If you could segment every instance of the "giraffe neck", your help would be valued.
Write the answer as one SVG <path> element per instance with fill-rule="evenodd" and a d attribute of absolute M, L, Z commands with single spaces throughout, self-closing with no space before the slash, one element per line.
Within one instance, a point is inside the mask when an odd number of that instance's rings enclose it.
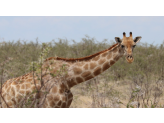
<path fill-rule="evenodd" d="M 116 45 L 112 47 L 114 48 L 107 50 L 106 51 L 99 54 L 95 56 L 90 59 L 85 61 L 81 61 L 72 63 L 71 67 L 70 68 L 70 72 L 68 72 L 69 78 L 68 76 L 67 82 L 67 86 L 68 84 L 69 88 L 73 87 L 73 86 L 88 80 L 91 79 L 100 74 L 106 70 L 110 67 L 117 61 L 119 60 L 119 58 L 123 56 L 123 52 L 119 44 Z"/>

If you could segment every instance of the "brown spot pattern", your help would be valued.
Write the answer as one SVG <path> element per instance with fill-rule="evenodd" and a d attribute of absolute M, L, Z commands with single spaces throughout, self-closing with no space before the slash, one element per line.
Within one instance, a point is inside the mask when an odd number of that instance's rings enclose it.
<path fill-rule="evenodd" d="M 112 53 L 109 53 L 107 57 L 107 59 L 111 59 L 112 57 Z"/>
<path fill-rule="evenodd" d="M 119 56 L 118 55 L 114 55 L 113 58 L 116 62 L 117 61 L 119 60 Z"/>
<path fill-rule="evenodd" d="M 13 102 L 15 106 L 16 102 L 15 98 L 10 99 L 13 101 Z"/>
<path fill-rule="evenodd" d="M 118 48 L 114 48 L 113 51 L 115 54 L 118 50 Z"/>
<path fill-rule="evenodd" d="M 113 65 L 115 62 L 116 61 L 112 60 L 110 61 L 110 65 Z"/>
<path fill-rule="evenodd" d="M 28 90 L 26 91 L 26 95 L 30 94 L 31 92 L 32 91 Z"/>
<path fill-rule="evenodd" d="M 11 87 L 10 86 L 7 88 L 7 92 L 9 92 Z"/>
<path fill-rule="evenodd" d="M 25 94 L 25 91 L 21 90 L 20 91 L 21 94 Z"/>
<path fill-rule="evenodd" d="M 73 97 L 72 93 L 69 93 L 68 95 L 68 99 L 72 98 Z"/>
<path fill-rule="evenodd" d="M 67 83 L 69 87 L 70 88 L 77 84 L 74 79 L 70 79 L 72 80 L 68 80 Z"/>
<path fill-rule="evenodd" d="M 34 84 L 31 88 L 32 90 L 36 90 L 37 89 Z"/>
<path fill-rule="evenodd" d="M 100 65 L 104 63 L 105 61 L 105 59 L 100 59 L 98 62 Z"/>
<path fill-rule="evenodd" d="M 3 88 L 7 89 L 7 85 L 6 84 Z"/>
<path fill-rule="evenodd" d="M 18 94 L 17 101 L 20 102 L 22 98 L 20 94 L 19 96 Z"/>
<path fill-rule="evenodd" d="M 47 105 L 48 105 L 47 99 L 46 101 L 45 99 L 44 106 L 45 108 L 46 106 Z"/>
<path fill-rule="evenodd" d="M 83 66 L 84 64 L 80 62 L 76 63 L 77 66 Z"/>
<path fill-rule="evenodd" d="M 66 97 L 64 96 L 62 96 L 62 101 L 65 102 L 66 101 Z"/>
<path fill-rule="evenodd" d="M 77 75 L 82 73 L 82 69 L 76 67 L 72 70 L 74 70 L 74 74 Z"/>
<path fill-rule="evenodd" d="M 108 52 L 106 52 L 102 54 L 102 57 L 106 57 L 108 54 Z"/>
<path fill-rule="evenodd" d="M 53 100 L 52 95 L 47 95 L 47 97 L 48 101 Z"/>
<path fill-rule="evenodd" d="M 7 108 L 7 106 L 4 102 L 2 105 L 2 107 Z"/>
<path fill-rule="evenodd" d="M 81 76 L 85 78 L 85 77 L 90 75 L 92 73 L 89 71 L 85 71 L 87 72 L 84 72 Z"/>
<path fill-rule="evenodd" d="M 7 95 L 7 100 L 11 100 L 11 96 Z"/>
<path fill-rule="evenodd" d="M 54 101 L 50 101 L 50 103 L 49 103 L 51 107 L 54 107 L 55 106 L 55 102 Z"/>
<path fill-rule="evenodd" d="M 60 88 L 64 90 L 66 87 L 63 82 L 60 87 L 62 87 Z"/>
<path fill-rule="evenodd" d="M 59 106 L 61 106 L 62 101 L 60 101 L 56 104 Z"/>
<path fill-rule="evenodd" d="M 15 96 L 15 91 L 13 87 L 11 87 L 10 94 L 11 96 Z"/>
<path fill-rule="evenodd" d="M 69 100 L 67 104 L 67 106 L 68 108 L 71 104 L 72 100 Z"/>
<path fill-rule="evenodd" d="M 98 67 L 94 70 L 93 74 L 96 76 L 100 74 L 101 72 L 101 67 Z"/>
<path fill-rule="evenodd" d="M 66 102 L 62 103 L 61 108 L 66 108 L 66 103 L 64 103 Z"/>
<path fill-rule="evenodd" d="M 17 93 L 16 97 L 15 95 L 16 98 L 21 97 L 21 94 Z"/>
<path fill-rule="evenodd" d="M 59 90 L 59 94 L 60 92 L 61 94 L 65 91 L 64 90 L 60 88 Z"/>
<path fill-rule="evenodd" d="M 28 89 L 32 86 L 29 84 L 30 83 L 26 84 L 26 89 Z"/>
<path fill-rule="evenodd" d="M 81 77 L 77 77 L 76 80 L 79 84 L 80 83 L 84 81 L 83 80 Z"/>
<path fill-rule="evenodd" d="M 21 85 L 16 85 L 16 90 L 19 90 L 20 86 Z"/>
<path fill-rule="evenodd" d="M 54 98 L 54 101 L 59 101 L 59 96 L 57 94 Z"/>
<path fill-rule="evenodd" d="M 55 85 L 52 89 L 52 93 L 57 93 L 57 87 Z"/>
<path fill-rule="evenodd" d="M 26 80 L 29 82 L 30 82 L 33 80 L 31 79 Z"/>
<path fill-rule="evenodd" d="M 12 107 L 12 102 L 10 102 L 12 101 L 8 102 L 8 106 L 11 107 Z"/>
<path fill-rule="evenodd" d="M 110 67 L 110 66 L 109 62 L 105 62 L 107 63 L 104 63 L 103 67 L 103 71 L 104 71 Z"/>
<path fill-rule="evenodd" d="M 98 60 L 100 56 L 97 56 L 92 59 L 93 61 L 97 61 Z"/>
<path fill-rule="evenodd" d="M 92 69 L 96 67 L 98 65 L 96 63 L 92 62 L 90 64 L 90 69 Z"/>
<path fill-rule="evenodd" d="M 84 67 L 85 70 L 88 70 L 88 65 L 87 63 Z"/>
<path fill-rule="evenodd" d="M 23 83 L 21 86 L 21 89 L 25 89 L 25 85 Z"/>
<path fill-rule="evenodd" d="M 18 83 L 14 82 L 13 81 L 12 85 L 16 85 Z"/>
<path fill-rule="evenodd" d="M 85 82 L 86 81 L 93 78 L 93 76 L 91 74 L 90 76 L 88 76 L 85 78 Z"/>

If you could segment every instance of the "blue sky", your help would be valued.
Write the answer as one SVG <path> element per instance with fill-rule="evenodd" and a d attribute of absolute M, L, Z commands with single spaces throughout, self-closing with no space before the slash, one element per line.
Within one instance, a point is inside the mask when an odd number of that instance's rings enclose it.
<path fill-rule="evenodd" d="M 118 37 L 122 38 L 122 33 L 125 32 L 128 37 L 131 30 L 133 34 L 133 38 L 137 36 L 141 36 L 142 37 L 141 42 L 146 42 L 150 44 L 160 44 L 163 42 L 164 38 L 164 16 L 0 16 L 0 41 L 4 40 L 7 41 L 15 41 L 19 40 L 34 41 L 38 37 L 40 42 L 49 42 L 53 40 L 53 39 L 58 40 L 56 39 L 61 38 L 71 40 L 73 39 L 78 42 L 79 41 L 87 35 L 93 38 L 93 37 L 97 39 L 97 41 L 101 41 L 105 39 L 112 40 L 114 40 L 114 37 Z"/>

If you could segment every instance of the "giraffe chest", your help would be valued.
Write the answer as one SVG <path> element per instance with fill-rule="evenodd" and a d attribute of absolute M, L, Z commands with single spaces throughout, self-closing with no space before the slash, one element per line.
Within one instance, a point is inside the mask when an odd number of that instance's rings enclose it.
<path fill-rule="evenodd" d="M 70 90 L 66 90 L 61 93 L 59 92 L 58 94 L 58 92 L 55 94 L 49 93 L 51 94 L 47 95 L 47 97 L 44 105 L 43 106 L 43 107 L 52 108 L 69 108 L 73 99 L 73 96 Z"/>

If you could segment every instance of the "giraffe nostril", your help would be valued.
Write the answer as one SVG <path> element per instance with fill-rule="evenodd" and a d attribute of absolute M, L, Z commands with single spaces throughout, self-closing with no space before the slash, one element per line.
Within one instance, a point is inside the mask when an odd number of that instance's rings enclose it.
<path fill-rule="evenodd" d="M 129 55 L 127 57 L 128 59 L 132 59 L 133 57 Z"/>

